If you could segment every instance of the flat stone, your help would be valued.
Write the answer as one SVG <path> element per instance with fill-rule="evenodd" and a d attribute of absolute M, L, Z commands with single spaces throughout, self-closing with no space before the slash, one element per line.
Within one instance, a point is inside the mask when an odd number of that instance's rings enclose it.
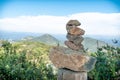
<path fill-rule="evenodd" d="M 66 69 L 59 69 L 58 72 L 58 79 L 56 80 L 87 80 L 87 72 L 78 72 Z"/>
<path fill-rule="evenodd" d="M 79 36 L 72 35 L 68 33 L 67 32 L 66 38 L 70 41 L 72 41 L 79 37 Z"/>
<path fill-rule="evenodd" d="M 68 34 L 67 34 L 66 38 L 70 41 L 71 41 L 76 45 L 77 45 L 81 44 L 84 39 L 82 36 L 76 36 Z"/>
<path fill-rule="evenodd" d="M 73 41 L 74 44 L 78 46 L 82 46 L 80 45 L 84 46 L 81 44 L 84 39 L 83 37 L 79 37 L 74 40 Z"/>
<path fill-rule="evenodd" d="M 65 68 L 75 71 L 86 71 L 87 72 L 94 68 L 94 65 L 96 61 L 96 59 L 92 57 L 86 55 L 82 52 L 71 50 L 67 48 L 63 47 L 53 47 L 50 51 L 49 57 L 53 64 L 58 68 Z"/>
<path fill-rule="evenodd" d="M 65 45 L 71 49 L 79 51 L 77 50 L 84 50 L 84 48 L 82 44 L 76 45 L 72 42 L 70 41 L 65 41 L 65 43 L 64 41 Z"/>
<path fill-rule="evenodd" d="M 79 35 L 84 35 L 85 31 L 83 29 L 76 27 L 71 28 L 68 32 L 69 34 L 74 35 L 81 36 Z"/>

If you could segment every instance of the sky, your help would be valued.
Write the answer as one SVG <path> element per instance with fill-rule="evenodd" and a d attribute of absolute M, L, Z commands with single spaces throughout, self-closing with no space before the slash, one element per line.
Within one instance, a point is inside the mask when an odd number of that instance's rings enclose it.
<path fill-rule="evenodd" d="M 71 19 L 76 19 L 80 21 L 82 25 L 78 27 L 80 27 L 83 28 L 86 32 L 87 35 L 120 35 L 120 1 L 118 0 L 0 0 L 0 30 L 10 31 L 23 32 L 32 32 L 41 33 L 60 34 L 66 34 L 66 30 L 65 29 L 66 23 Z"/>

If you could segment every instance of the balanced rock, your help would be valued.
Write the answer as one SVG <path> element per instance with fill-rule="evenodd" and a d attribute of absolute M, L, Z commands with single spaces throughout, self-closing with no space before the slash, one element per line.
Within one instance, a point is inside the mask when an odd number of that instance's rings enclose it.
<path fill-rule="evenodd" d="M 58 72 L 58 79 L 56 80 L 88 80 L 87 77 L 87 72 L 83 71 L 82 72 L 78 72 L 66 69 L 59 69 Z"/>
<path fill-rule="evenodd" d="M 84 39 L 83 37 L 77 37 L 74 41 L 73 39 L 73 43 L 76 45 L 81 45 L 81 44 Z"/>
<path fill-rule="evenodd" d="M 66 38 L 70 41 L 76 40 L 75 39 L 79 36 L 72 35 L 68 33 L 66 36 Z"/>
<path fill-rule="evenodd" d="M 50 51 L 49 57 L 53 64 L 58 68 L 65 68 L 75 71 L 87 71 L 87 72 L 94 68 L 94 67 L 96 60 L 95 58 L 91 57 L 86 55 L 82 52 L 77 51 L 69 49 L 70 48 L 60 47 L 53 47 Z"/>
<path fill-rule="evenodd" d="M 85 39 L 81 36 L 76 36 L 68 34 L 66 35 L 68 36 L 66 36 L 69 41 L 71 41 L 76 45 L 82 44 L 80 43 Z"/>
<path fill-rule="evenodd" d="M 73 42 L 69 41 L 65 41 L 65 45 L 71 49 L 79 51 L 78 50 L 84 49 L 82 43 L 81 45 L 79 44 L 80 45 L 75 45 Z"/>
<path fill-rule="evenodd" d="M 81 25 L 81 23 L 77 20 L 70 20 L 66 25 L 66 29 L 69 34 L 76 35 L 84 35 L 85 31 L 83 29 L 76 27 Z"/>
<path fill-rule="evenodd" d="M 83 29 L 76 27 L 74 27 L 68 30 L 70 31 L 68 33 L 72 35 L 79 35 L 77 36 L 81 35 L 84 35 L 85 31 Z"/>
<path fill-rule="evenodd" d="M 68 30 L 74 27 L 75 26 L 80 26 L 82 24 L 77 20 L 72 20 L 68 21 L 68 23 L 66 25 L 66 30 Z"/>
<path fill-rule="evenodd" d="M 85 39 L 80 35 L 84 35 L 85 31 L 83 29 L 76 27 L 81 25 L 81 23 L 77 20 L 70 20 L 71 21 L 68 21 L 67 25 L 66 23 L 67 36 L 66 36 L 68 40 L 69 41 L 65 41 L 65 45 L 69 48 L 73 49 L 74 50 L 78 50 L 76 51 L 83 49 L 84 51 L 84 48 L 82 44 L 80 43 Z"/>

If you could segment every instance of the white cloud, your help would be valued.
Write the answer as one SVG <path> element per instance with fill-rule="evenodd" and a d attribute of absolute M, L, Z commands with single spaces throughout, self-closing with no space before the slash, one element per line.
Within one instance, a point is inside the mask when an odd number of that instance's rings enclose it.
<path fill-rule="evenodd" d="M 120 34 L 119 31 L 120 33 L 120 13 L 108 13 L 110 14 L 106 13 L 77 13 L 79 14 L 74 14 L 66 16 L 51 16 L 47 15 L 33 16 L 21 16 L 14 18 L 6 18 L 0 19 L 0 29 L 3 30 L 15 31 L 26 32 L 34 32 L 45 33 L 66 34 L 66 23 L 71 19 L 76 19 L 80 21 L 82 25 L 80 27 L 84 29 L 86 32 L 86 34 L 97 35 L 115 35 Z"/>

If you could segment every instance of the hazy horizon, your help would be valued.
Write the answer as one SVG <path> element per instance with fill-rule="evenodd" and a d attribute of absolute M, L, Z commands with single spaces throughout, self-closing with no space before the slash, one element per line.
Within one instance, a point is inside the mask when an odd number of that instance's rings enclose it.
<path fill-rule="evenodd" d="M 81 21 L 81 26 L 78 26 L 81 28 L 85 30 L 85 35 L 105 35 L 109 36 L 113 35 L 114 36 L 116 35 L 120 35 L 120 5 L 120 1 L 112 0 L 99 0 L 101 1 L 94 0 L 88 1 L 90 0 L 84 0 L 77 1 L 79 0 L 69 1 L 67 0 L 63 1 L 47 0 L 43 1 L 33 0 L 27 1 L 29 0 L 1 0 L 0 11 L 1 9 L 0 18 L 0 30 L 6 31 L 21 32 L 30 32 L 37 33 L 60 34 L 66 34 L 66 23 L 71 19 L 77 19 L 80 23 Z"/>

